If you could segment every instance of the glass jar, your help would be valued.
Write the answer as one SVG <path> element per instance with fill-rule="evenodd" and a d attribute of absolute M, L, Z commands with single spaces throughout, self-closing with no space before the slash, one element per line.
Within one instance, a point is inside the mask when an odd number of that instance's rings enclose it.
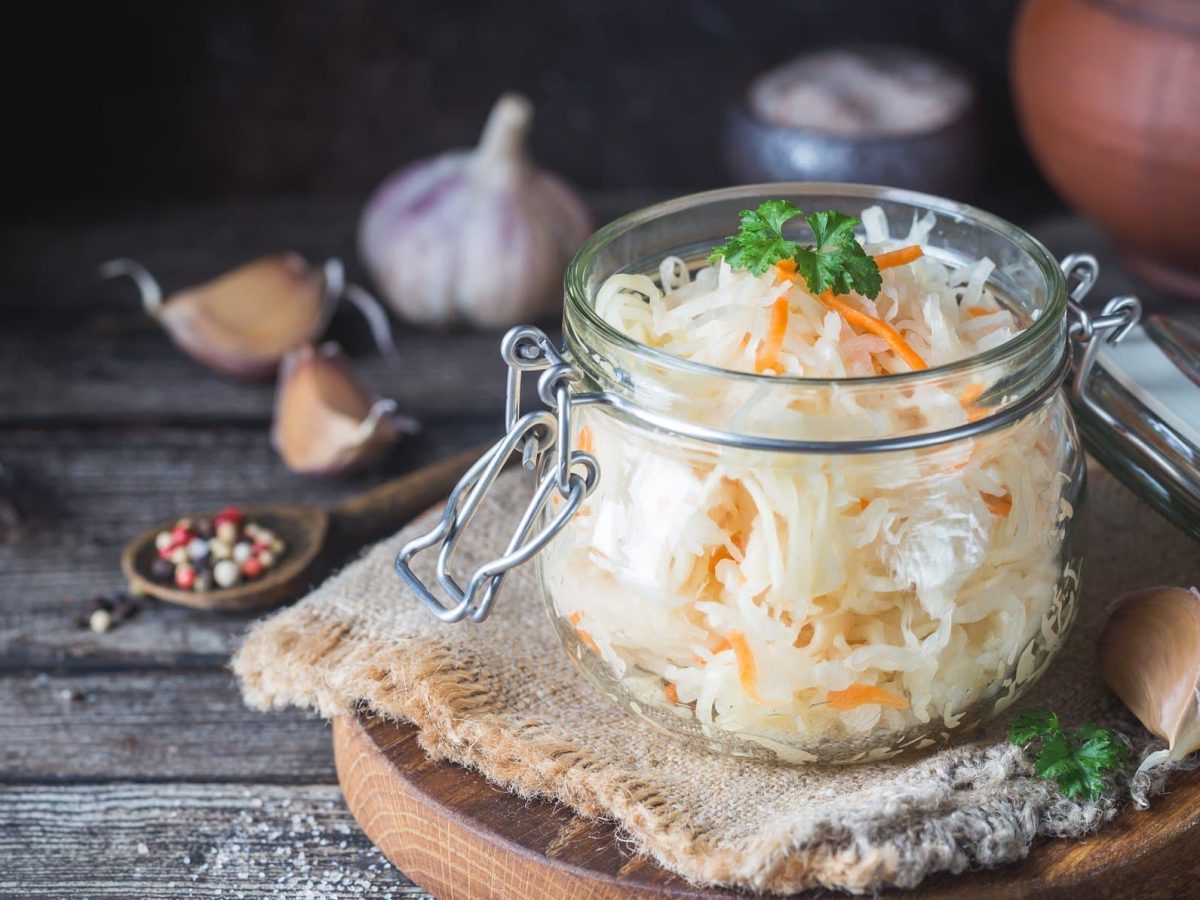
<path fill-rule="evenodd" d="M 422 599 L 445 621 L 486 617 L 504 571 L 536 555 L 542 593 L 565 649 L 599 690 L 649 722 L 723 752 L 795 763 L 842 763 L 881 758 L 937 743 L 990 717 L 1017 699 L 1045 671 L 1073 621 L 1081 582 L 1078 533 L 1085 472 L 1078 436 L 1061 387 L 1070 365 L 1066 277 L 1043 245 L 1005 221 L 962 204 L 904 191 L 853 185 L 794 184 L 742 187 L 687 197 L 633 213 L 601 229 L 578 251 L 566 274 L 565 351 L 561 355 L 534 329 L 513 330 L 504 349 L 511 366 L 509 433 L 471 472 L 453 496 L 439 529 L 405 547 L 397 568 Z M 927 255 L 956 266 L 988 257 L 996 264 L 987 287 L 1028 326 L 999 347 L 953 364 L 906 374 L 835 380 L 751 374 L 712 368 L 640 344 L 603 321 L 593 308 L 599 286 L 614 272 L 655 274 L 662 259 L 673 254 L 697 269 L 745 209 L 777 196 L 806 209 L 834 209 L 855 215 L 879 205 L 893 224 L 933 211 L 937 224 L 922 245 Z M 440 582 L 456 602 L 447 608 L 410 574 L 406 559 L 443 540 L 442 563 L 509 454 L 521 446 L 540 461 L 541 486 L 504 557 L 478 570 L 464 590 L 446 572 Z M 548 366 L 539 393 L 558 413 L 517 414 L 520 371 Z"/>

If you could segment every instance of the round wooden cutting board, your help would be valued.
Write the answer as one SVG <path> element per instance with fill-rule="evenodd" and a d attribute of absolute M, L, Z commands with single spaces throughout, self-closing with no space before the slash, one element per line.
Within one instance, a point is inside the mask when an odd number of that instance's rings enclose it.
<path fill-rule="evenodd" d="M 581 818 L 560 804 L 522 800 L 487 782 L 480 774 L 450 763 L 431 761 L 418 744 L 414 726 L 358 716 L 334 719 L 333 740 L 338 779 L 350 810 L 367 835 L 398 868 L 440 900 L 463 898 L 517 898 L 521 900 L 567 900 L 571 898 L 708 898 L 744 896 L 736 892 L 696 888 L 618 842 L 613 826 Z M 1041 842 L 1026 859 L 1006 868 L 931 878 L 915 891 L 882 893 L 886 897 L 970 898 L 1179 898 L 1200 896 L 1200 772 L 1175 775 L 1169 794 L 1156 799 L 1149 811 L 1126 810 L 1098 836 L 1082 841 Z M 834 896 L 826 891 L 805 896 Z"/>

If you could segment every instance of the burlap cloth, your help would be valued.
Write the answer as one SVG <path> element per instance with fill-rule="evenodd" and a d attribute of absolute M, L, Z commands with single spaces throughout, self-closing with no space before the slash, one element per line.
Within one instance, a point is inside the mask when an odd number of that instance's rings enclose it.
<path fill-rule="evenodd" d="M 611 818 L 638 848 L 695 883 L 731 885 L 784 893 L 820 885 L 859 892 L 885 885 L 912 886 L 931 873 L 1004 863 L 1024 857 L 1035 837 L 1077 838 L 1099 828 L 1132 797 L 1142 805 L 1161 787 L 1165 774 L 1122 782 L 1097 803 L 1065 801 L 1050 784 L 1034 777 L 1027 757 L 1003 739 L 1009 716 L 934 753 L 851 767 L 783 767 L 716 756 L 664 736 L 595 692 L 562 652 L 534 584 L 532 565 L 511 575 L 490 618 L 482 624 L 441 625 L 405 591 L 393 571 L 393 557 L 409 536 L 428 527 L 430 515 L 378 545 L 296 605 L 255 626 L 233 663 L 247 701 L 258 708 L 300 706 L 331 716 L 362 708 L 415 722 L 428 753 L 475 768 L 517 794 L 558 799 L 586 815 Z M 1161 583 L 1188 585 L 1200 582 L 1200 547 L 1159 517 L 1101 469 L 1092 466 L 1087 513 L 1090 527 L 1081 610 L 1075 628 L 1055 664 L 1018 707 L 1050 706 L 1071 726 L 1091 718 L 1129 736 L 1135 761 L 1156 745 L 1103 687 L 1094 671 L 1093 648 L 1107 602 L 1124 590 Z M 461 548 L 462 570 L 473 567 L 506 540 L 526 493 L 524 472 L 507 473 Z M 426 554 L 418 571 L 429 577 L 432 554 Z"/>

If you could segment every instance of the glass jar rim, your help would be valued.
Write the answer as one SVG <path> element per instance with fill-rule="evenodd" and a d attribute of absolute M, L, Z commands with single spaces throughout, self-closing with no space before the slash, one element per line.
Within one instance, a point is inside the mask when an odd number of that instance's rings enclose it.
<path fill-rule="evenodd" d="M 761 385 L 769 383 L 784 387 L 814 388 L 819 387 L 881 385 L 897 388 L 943 378 L 1018 357 L 1063 323 L 1067 311 L 1066 279 L 1057 261 L 1046 247 L 1026 231 L 996 215 L 964 203 L 924 193 L 876 185 L 830 182 L 779 182 L 739 186 L 695 193 L 647 206 L 620 217 L 594 232 L 570 259 L 564 278 L 566 304 L 607 341 L 654 364 L 681 371 Z M 901 202 L 988 228 L 1026 252 L 1046 279 L 1049 302 L 1041 315 L 1026 328 L 996 347 L 949 363 L 909 372 L 840 378 L 764 374 L 727 369 L 689 360 L 644 344 L 613 327 L 597 313 L 586 291 L 587 268 L 596 254 L 615 239 L 662 216 L 683 211 L 713 202 L 772 196 L 787 192 Z"/>

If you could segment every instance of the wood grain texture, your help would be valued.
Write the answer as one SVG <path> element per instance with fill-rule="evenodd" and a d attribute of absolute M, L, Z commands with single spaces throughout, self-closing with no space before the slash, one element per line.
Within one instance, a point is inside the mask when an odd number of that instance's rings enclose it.
<path fill-rule="evenodd" d="M 271 383 L 234 381 L 217 374 L 184 355 L 156 325 L 136 309 L 85 320 L 74 330 L 62 332 L 53 322 L 18 325 L 0 330 L 0 423 L 12 425 L 72 424 L 133 425 L 172 424 L 197 425 L 268 424 L 272 415 L 275 388 Z M 501 332 L 459 333 L 437 336 L 396 324 L 396 355 L 384 357 L 369 349 L 359 333 L 362 324 L 340 313 L 327 337 L 344 345 L 365 382 L 381 395 L 395 400 L 402 411 L 411 416 L 493 415 L 504 403 L 506 370 L 500 355 Z"/>
<path fill-rule="evenodd" d="M 278 900 L 363 898 L 431 900 L 428 895 L 393 868 L 358 830 L 333 785 L 283 786 L 197 783 L 52 786 L 0 786 L 0 898 L 114 898 L 146 900 L 268 898 Z"/>
<path fill-rule="evenodd" d="M 147 673 L 112 672 L 72 676 L 46 675 L 0 677 L 0 783 L 58 783 L 80 780 L 188 781 L 302 783 L 333 783 L 334 775 L 327 724 L 296 710 L 266 714 L 244 706 L 232 674 L 221 672 Z"/>
<path fill-rule="evenodd" d="M 330 508 L 379 484 L 380 473 L 344 479 L 310 480 L 288 473 L 270 447 L 265 431 L 232 427 L 196 429 L 175 427 L 146 429 L 8 429 L 0 432 L 0 460 L 20 478 L 26 521 L 17 535 L 0 545 L 0 670 L 41 666 L 221 666 L 251 617 L 238 613 L 214 614 L 153 607 L 107 634 L 96 634 L 73 624 L 88 598 L 125 589 L 118 563 L 124 542 L 159 521 L 233 503 L 251 506 L 294 496 Z M 405 472 L 495 438 L 502 423 L 500 414 L 493 420 L 447 421 L 402 444 L 382 472 Z"/>
<path fill-rule="evenodd" d="M 569 898 L 686 897 L 700 898 L 737 896 L 727 891 L 697 889 L 650 861 L 633 857 L 611 826 L 582 819 L 560 805 L 516 798 L 490 784 L 480 775 L 449 763 L 432 763 L 418 744 L 414 725 L 345 716 L 333 722 L 333 741 L 338 777 L 348 806 L 367 835 L 411 878 L 443 900 L 462 897 L 519 897 L 537 900 Z M 1156 800 L 1150 813 L 1127 809 L 1102 832 L 1084 841 L 1047 841 L 1039 844 L 1025 861 L 1000 869 L 931 878 L 915 892 L 881 892 L 881 896 L 936 898 L 1028 898 L 1087 897 L 1153 900 L 1190 896 L 1200 874 L 1200 770 L 1176 776 L 1170 793 Z"/>

